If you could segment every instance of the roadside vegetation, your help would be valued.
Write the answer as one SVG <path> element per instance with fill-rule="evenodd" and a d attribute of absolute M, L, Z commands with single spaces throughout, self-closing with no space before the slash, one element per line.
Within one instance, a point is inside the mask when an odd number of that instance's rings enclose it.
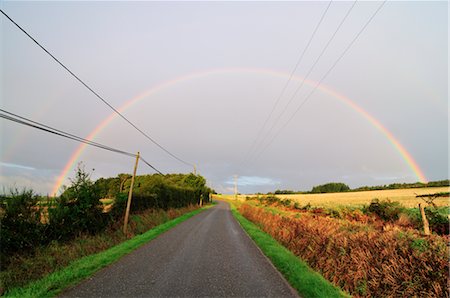
<path fill-rule="evenodd" d="M 421 203 L 426 205 L 425 212 L 430 224 L 432 235 L 426 237 L 422 232 L 422 221 L 418 208 L 406 208 L 399 203 L 388 199 L 371 199 L 362 207 L 346 207 L 338 203 L 333 207 L 319 207 L 306 203 L 301 204 L 298 200 L 281 199 L 275 196 L 256 196 L 236 201 L 239 213 L 272 237 L 332 283 L 356 297 L 411 296 L 421 296 L 449 297 L 449 291 L 447 286 L 449 249 L 447 245 L 449 238 L 449 220 L 448 193 L 429 194 L 420 198 L 443 198 L 447 200 L 447 206 L 438 206 L 431 201 Z"/>
<path fill-rule="evenodd" d="M 112 247 L 136 235 L 140 235 L 152 228 L 178 217 L 196 210 L 201 204 L 209 202 L 210 189 L 206 187 L 206 182 L 203 177 L 191 174 L 159 175 L 138 176 L 135 183 L 129 226 L 127 236 L 122 232 L 123 220 L 129 186 L 126 181 L 120 186 L 120 177 L 93 182 L 81 165 L 70 185 L 59 198 L 39 197 L 30 190 L 14 190 L 0 196 L 1 242 L 0 253 L 1 251 L 0 293 L 9 292 L 14 288 L 24 286 L 66 266 L 79 259 Z M 104 181 L 119 181 L 119 187 L 117 192 L 113 182 L 110 187 L 101 187 Z"/>
<path fill-rule="evenodd" d="M 279 243 L 270 235 L 266 233 L 236 210 L 235 202 L 231 202 L 233 215 L 248 234 L 275 266 L 283 275 L 294 289 L 303 297 L 348 297 L 349 295 L 343 292 L 340 288 L 333 285 L 322 276 L 310 268 L 307 263 L 298 258 L 294 254 Z"/>
<path fill-rule="evenodd" d="M 175 218 L 153 228 L 129 240 L 118 241 L 118 245 L 113 246 L 105 250 L 102 249 L 99 253 L 89 254 L 81 258 L 77 257 L 74 261 L 58 270 L 52 270 L 53 272 L 43 278 L 29 284 L 24 287 L 20 287 L 14 288 L 5 294 L 6 297 L 53 297 L 72 285 L 76 285 L 77 283 L 90 276 L 100 269 L 103 268 L 117 260 L 121 257 L 158 236 L 178 224 L 202 211 L 198 208 L 185 214 L 185 210 L 176 210 L 180 215 Z M 79 243 L 77 244 L 86 245 L 86 243 Z M 69 247 L 64 247 L 72 251 Z"/>

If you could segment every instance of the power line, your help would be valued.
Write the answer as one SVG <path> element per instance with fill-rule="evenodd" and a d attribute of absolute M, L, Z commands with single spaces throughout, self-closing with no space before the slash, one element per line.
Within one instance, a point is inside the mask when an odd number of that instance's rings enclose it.
<path fill-rule="evenodd" d="M 34 38 L 23 28 L 18 24 L 1 9 L 0 8 L 1 13 L 8 19 L 28 37 L 44 51 L 77 80 L 92 93 L 112 110 L 118 115 L 149 140 L 165 152 L 177 160 L 189 166 L 193 166 L 193 164 L 185 161 L 172 153 L 161 145 L 151 137 L 139 128 L 115 108 L 105 99 L 101 96 L 95 91 L 86 83 L 74 73 L 48 50 L 43 46 Z"/>
<path fill-rule="evenodd" d="M 43 131 L 66 138 L 79 142 L 80 142 L 106 150 L 117 153 L 132 157 L 136 157 L 138 155 L 125 151 L 121 150 L 92 141 L 83 138 L 63 131 L 24 117 L 7 111 L 0 108 L 0 117 L 10 121 L 37 129 Z M 146 164 L 157 172 L 163 174 L 149 163 L 142 158 L 141 158 Z"/>
<path fill-rule="evenodd" d="M 338 58 L 328 70 L 317 83 L 314 87 L 301 103 L 290 117 L 280 129 L 276 133 L 263 149 L 259 153 L 256 158 L 258 158 L 273 142 L 276 139 L 283 129 L 285 129 L 299 111 L 310 98 L 315 91 L 316 91 L 319 86 L 331 72 L 335 67 L 338 63 L 345 55 L 351 47 L 356 41 L 378 13 L 387 1 L 388 0 L 384 0 L 371 16 L 354 38 L 349 44 Z"/>
<path fill-rule="evenodd" d="M 1 112 L 8 114 L 13 117 L 21 119 L 28 122 L 32 123 L 50 130 L 55 131 L 61 134 L 63 134 L 84 142 L 88 142 L 93 145 L 95 146 L 95 145 L 107 147 L 107 146 L 101 144 L 90 140 L 84 139 L 75 135 L 63 131 L 49 126 L 32 120 L 16 114 L 10 112 L 2 109 L 0 109 Z M 135 157 L 134 153 L 133 156 Z"/>
<path fill-rule="evenodd" d="M 248 156 L 252 151 L 256 145 L 261 135 L 272 116 L 274 112 L 285 92 L 292 79 L 306 52 L 309 48 L 311 43 L 315 36 L 331 5 L 332 1 L 331 0 L 322 14 L 320 19 L 312 33 L 307 43 L 299 57 L 294 67 L 291 72 L 289 77 L 281 91 L 279 95 L 276 99 L 268 116 L 265 120 L 262 126 L 259 130 L 258 133 L 244 159 L 247 159 Z"/>
<path fill-rule="evenodd" d="M 332 42 L 342 26 L 348 17 L 355 6 L 358 0 L 355 0 L 348 10 L 343 18 L 340 22 L 336 29 L 312 65 L 309 69 L 307 73 L 302 79 L 301 84 L 297 87 L 295 91 L 282 111 L 277 117 L 272 125 L 269 130 L 259 144 L 263 144 L 266 141 L 270 134 L 282 118 L 282 117 L 286 112 L 288 108 L 295 98 L 302 87 L 303 87 L 306 80 L 310 75 Z"/>
<path fill-rule="evenodd" d="M 139 158 L 146 164 L 160 174 L 163 175 L 163 173 L 162 173 L 149 163 L 141 156 Z"/>
<path fill-rule="evenodd" d="M 115 152 L 126 155 L 132 157 L 136 157 L 136 155 L 125 151 L 120 150 L 110 147 L 104 145 L 98 144 L 93 143 L 88 140 L 83 139 L 80 137 L 72 137 L 71 134 L 66 134 L 53 130 L 46 128 L 43 126 L 36 125 L 16 118 L 11 116 L 0 113 L 0 117 L 17 123 L 35 128 L 40 130 L 73 140 L 87 144 L 107 150 Z"/>

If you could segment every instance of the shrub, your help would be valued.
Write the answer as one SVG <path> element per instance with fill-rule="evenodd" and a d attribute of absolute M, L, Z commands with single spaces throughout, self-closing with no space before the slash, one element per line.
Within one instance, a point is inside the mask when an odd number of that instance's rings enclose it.
<path fill-rule="evenodd" d="M 431 231 L 439 235 L 449 235 L 449 228 L 450 222 L 448 217 L 449 211 L 448 207 L 433 207 L 429 206 L 425 208 L 425 213 L 428 220 Z M 405 212 L 416 229 L 423 230 L 423 225 L 422 219 L 419 208 L 407 208 Z"/>
<path fill-rule="evenodd" d="M 400 214 L 403 210 L 404 209 L 400 204 L 399 202 L 393 202 L 389 200 L 390 199 L 380 201 L 379 199 L 373 199 L 368 207 L 363 208 L 363 210 L 367 213 L 372 213 L 377 215 L 382 219 L 386 221 L 394 221 L 398 220 Z"/>
<path fill-rule="evenodd" d="M 281 205 L 286 206 L 284 207 L 289 207 L 291 204 L 291 200 L 289 199 L 284 199 L 286 200 L 281 200 Z"/>
<path fill-rule="evenodd" d="M 203 177 L 192 175 L 194 174 L 185 175 L 177 174 L 175 175 L 148 175 L 136 177 L 136 187 L 133 191 L 133 196 L 131 206 L 131 211 L 141 211 L 152 208 L 158 208 L 165 209 L 185 207 L 191 205 L 199 204 L 201 197 L 204 203 L 208 203 L 211 190 L 204 185 L 206 183 Z M 126 205 L 127 199 L 127 195 L 123 194 L 117 194 L 112 213 L 116 216 L 123 215 Z"/>
<path fill-rule="evenodd" d="M 427 207 L 426 209 L 425 207 L 425 213 L 427 218 L 429 222 L 430 227 L 432 231 L 440 235 L 448 235 L 449 233 L 449 224 L 450 224 L 448 216 L 446 214 L 442 214 L 440 213 L 438 208 L 431 207 Z M 446 210 L 444 210 L 448 212 L 447 208 L 445 208 Z"/>
<path fill-rule="evenodd" d="M 38 200 L 38 196 L 34 194 L 32 190 L 23 189 L 22 191 L 15 189 L 10 191 L 10 194 L 0 196 L 0 204 L 1 208 L 0 215 L 1 220 L 0 224 L 1 242 L 1 262 L 5 262 L 5 256 L 11 252 L 29 249 L 40 243 L 43 239 L 43 234 L 45 227 L 41 222 L 41 214 L 40 209 L 37 205 Z"/>
<path fill-rule="evenodd" d="M 264 199 L 263 200 L 263 201 L 266 206 L 269 205 L 278 204 L 282 201 L 279 198 L 271 195 L 269 196 L 268 196 Z"/>
<path fill-rule="evenodd" d="M 107 216 L 102 214 L 103 207 L 100 198 L 99 190 L 90 179 L 90 174 L 84 171 L 84 167 L 80 164 L 77 169 L 75 178 L 71 181 L 72 185 L 57 199 L 55 208 L 49 209 L 50 228 L 52 233 L 51 238 L 56 239 L 66 239 L 83 232 L 95 233 L 105 228 L 107 221 Z"/>

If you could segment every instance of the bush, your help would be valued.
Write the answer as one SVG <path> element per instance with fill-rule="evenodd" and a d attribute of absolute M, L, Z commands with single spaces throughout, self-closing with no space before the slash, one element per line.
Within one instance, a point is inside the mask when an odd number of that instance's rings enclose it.
<path fill-rule="evenodd" d="M 43 241 L 43 234 L 45 227 L 41 222 L 41 215 L 40 208 L 36 206 L 39 199 L 32 191 L 24 189 L 20 191 L 16 189 L 10 191 L 10 195 L 0 195 L 0 201 L 1 209 L 0 216 L 1 220 L 0 224 L 1 242 L 1 262 L 5 262 L 5 256 L 11 252 L 29 249 Z"/>
<path fill-rule="evenodd" d="M 399 202 L 393 202 L 389 200 L 390 199 L 380 201 L 379 199 L 373 199 L 368 207 L 364 207 L 363 210 L 366 213 L 372 213 L 377 215 L 382 219 L 386 221 L 394 221 L 398 220 L 400 214 L 404 209 L 400 204 Z"/>
<path fill-rule="evenodd" d="M 0 229 L 1 235 L 0 262 L 6 265 L 6 257 L 10 257 L 15 252 L 22 252 L 27 249 L 33 249 L 39 245 L 46 245 L 54 240 L 70 240 L 83 233 L 95 234 L 104 230 L 113 219 L 122 219 L 126 207 L 130 182 L 129 175 L 121 174 L 116 178 L 99 179 L 95 184 L 88 174 L 81 163 L 76 170 L 76 174 L 70 185 L 59 198 L 51 201 L 47 197 L 43 202 L 30 190 L 19 191 L 15 190 L 6 195 L 0 195 Z M 148 175 L 136 177 L 135 186 L 131 207 L 131 211 L 143 211 L 151 208 L 168 210 L 172 208 L 186 207 L 199 204 L 201 198 L 205 204 L 209 201 L 209 194 L 213 191 L 206 186 L 206 181 L 203 177 L 191 174 L 173 174 L 171 175 Z M 103 205 L 100 199 L 106 196 L 115 198 L 114 204 L 109 213 L 103 213 Z M 48 206 L 43 205 L 46 201 Z"/>
<path fill-rule="evenodd" d="M 137 176 L 135 180 L 135 184 L 131 206 L 131 211 L 142 211 L 151 208 L 158 208 L 165 209 L 185 207 L 191 205 L 196 205 L 200 203 L 200 198 L 205 203 L 209 202 L 209 196 L 212 190 L 205 186 L 206 181 L 203 177 L 191 174 L 185 175 L 181 174 L 161 175 L 149 175 Z M 126 206 L 127 198 L 126 194 L 118 194 L 113 209 L 114 216 L 123 215 Z M 129 189 L 129 185 L 126 187 Z"/>
<path fill-rule="evenodd" d="M 448 235 L 449 233 L 449 224 L 450 224 L 448 216 L 445 214 L 441 214 L 437 208 L 429 207 L 425 209 L 425 213 L 427 218 L 429 222 L 430 227 L 432 231 L 440 235 Z M 445 211 L 449 212 L 448 211 L 447 207 L 446 209 Z"/>
<path fill-rule="evenodd" d="M 77 169 L 75 179 L 71 180 L 72 184 L 57 200 L 55 208 L 49 209 L 49 216 L 51 231 L 52 233 L 51 238 L 56 239 L 65 239 L 70 238 L 77 234 L 84 232 L 88 232 L 92 234 L 104 229 L 107 223 L 107 216 L 102 214 L 103 207 L 100 198 L 99 190 L 90 179 L 90 174 L 85 172 L 84 167 L 80 164 Z"/>
<path fill-rule="evenodd" d="M 291 201 L 290 199 L 286 199 L 281 201 L 281 205 L 286 206 L 284 207 L 289 207 L 291 205 Z"/>
<path fill-rule="evenodd" d="M 268 196 L 264 199 L 263 200 L 263 201 L 266 206 L 275 204 L 277 205 L 282 202 L 281 201 L 279 198 L 272 195 L 269 196 Z"/>

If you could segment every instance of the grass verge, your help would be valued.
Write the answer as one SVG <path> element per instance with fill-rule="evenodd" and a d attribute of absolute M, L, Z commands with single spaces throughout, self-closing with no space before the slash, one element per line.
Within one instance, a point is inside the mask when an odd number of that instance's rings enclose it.
<path fill-rule="evenodd" d="M 301 296 L 306 297 L 349 297 L 349 295 L 333 285 L 318 273 L 314 271 L 304 262 L 297 257 L 291 252 L 280 244 L 269 235 L 262 231 L 254 224 L 241 215 L 236 209 L 236 207 L 230 202 L 233 215 L 248 234 L 275 266 L 283 275 L 294 289 L 296 289 Z"/>
<path fill-rule="evenodd" d="M 146 232 L 120 244 L 102 252 L 84 257 L 72 263 L 68 266 L 24 287 L 15 288 L 5 293 L 5 297 L 53 297 L 60 293 L 69 286 L 74 285 L 115 261 L 153 239 L 182 222 L 210 207 L 210 205 L 183 215 L 153 228 Z"/>

